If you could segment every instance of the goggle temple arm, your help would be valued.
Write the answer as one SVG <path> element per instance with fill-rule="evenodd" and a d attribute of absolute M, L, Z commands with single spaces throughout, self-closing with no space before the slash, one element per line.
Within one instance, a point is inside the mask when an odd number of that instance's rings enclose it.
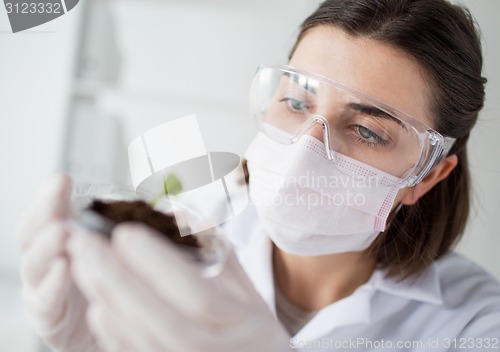
<path fill-rule="evenodd" d="M 456 139 L 454 138 L 445 136 L 444 138 L 443 153 L 439 161 L 439 162 L 444 158 L 446 157 L 456 141 Z"/>
<path fill-rule="evenodd" d="M 440 134 L 434 131 L 428 131 L 428 135 L 431 143 L 434 147 L 429 158 L 429 161 L 427 165 L 420 173 L 420 174 L 409 182 L 408 186 L 414 186 L 416 185 L 431 172 L 431 170 L 443 160 L 448 154 L 452 147 L 455 142 L 455 138 L 440 135 Z"/>

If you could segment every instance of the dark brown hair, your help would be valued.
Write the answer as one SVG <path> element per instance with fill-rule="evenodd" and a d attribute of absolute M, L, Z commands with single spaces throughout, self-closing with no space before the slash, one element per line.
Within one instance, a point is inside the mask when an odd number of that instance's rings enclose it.
<path fill-rule="evenodd" d="M 457 154 L 458 164 L 447 178 L 438 184 L 412 206 L 405 206 L 394 216 L 388 229 L 380 235 L 368 251 L 376 256 L 379 266 L 386 268 L 388 276 L 395 276 L 401 279 L 417 275 L 427 268 L 431 262 L 450 251 L 462 236 L 469 213 L 470 201 L 470 182 L 466 146 L 469 134 L 476 121 L 484 102 L 486 79 L 482 77 L 482 58 L 480 38 L 476 25 L 469 11 L 457 5 L 453 5 L 444 0 L 326 0 L 302 24 L 298 38 L 290 56 L 292 56 L 298 44 L 310 29 L 323 25 L 334 26 L 353 36 L 370 38 L 390 45 L 408 55 L 420 63 L 431 85 L 433 95 L 431 105 L 435 130 L 458 139 L 448 155 Z"/>

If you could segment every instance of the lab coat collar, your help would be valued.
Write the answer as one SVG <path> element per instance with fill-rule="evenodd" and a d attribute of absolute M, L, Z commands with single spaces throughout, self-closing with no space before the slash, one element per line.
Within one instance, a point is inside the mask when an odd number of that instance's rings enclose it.
<path fill-rule="evenodd" d="M 267 304 L 272 313 L 276 316 L 276 311 L 274 302 L 275 298 L 273 273 L 272 266 L 272 243 L 269 238 L 265 233 L 257 214 L 255 208 L 250 202 L 244 211 L 236 217 L 224 225 L 224 231 L 232 245 L 242 267 L 256 289 Z"/>
<path fill-rule="evenodd" d="M 367 284 L 372 286 L 376 290 L 389 294 L 409 299 L 437 305 L 441 305 L 443 301 L 439 275 L 436 264 L 433 262 L 426 271 L 416 278 L 411 278 L 400 281 L 394 278 L 385 278 L 386 270 L 376 270 Z"/>
<path fill-rule="evenodd" d="M 272 262 L 272 241 L 265 235 L 261 226 L 257 226 L 255 230 L 261 235 L 252 237 L 250 241 L 246 243 L 245 250 L 237 252 L 241 264 L 257 290 L 267 304 L 272 313 L 276 316 L 275 299 L 274 282 Z"/>
<path fill-rule="evenodd" d="M 427 270 L 415 280 L 404 280 L 399 282 L 395 279 L 385 277 L 386 271 L 379 269 L 375 271 L 367 282 L 356 289 L 351 295 L 333 303 L 320 310 L 315 317 L 298 332 L 294 337 L 299 340 L 314 340 L 326 335 L 334 329 L 338 327 L 356 324 L 369 323 L 371 320 L 371 313 L 375 310 L 371 305 L 371 297 L 380 292 L 400 297 L 405 299 L 425 302 L 433 304 L 443 304 L 438 272 L 435 264 L 431 264 L 428 270 Z"/>

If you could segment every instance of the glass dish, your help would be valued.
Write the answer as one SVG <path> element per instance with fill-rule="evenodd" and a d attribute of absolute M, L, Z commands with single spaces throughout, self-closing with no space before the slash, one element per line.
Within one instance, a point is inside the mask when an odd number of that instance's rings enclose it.
<path fill-rule="evenodd" d="M 215 277 L 221 272 L 227 259 L 230 248 L 227 238 L 221 234 L 217 227 L 195 234 L 190 234 L 189 228 L 195 228 L 195 224 L 205 220 L 191 208 L 186 205 L 172 200 L 167 197 L 160 198 L 156 195 L 144 194 L 138 194 L 131 188 L 109 184 L 87 183 L 79 183 L 73 186 L 72 199 L 72 217 L 73 221 L 89 230 L 94 232 L 109 233 L 114 225 L 112 221 L 92 211 L 87 209 L 93 200 L 100 200 L 105 202 L 142 200 L 150 204 L 156 210 L 173 216 L 175 208 L 176 219 L 180 219 L 178 214 L 182 215 L 182 221 L 184 225 L 179 227 L 182 236 L 188 235 L 195 236 L 200 248 L 177 245 L 176 247 L 186 254 L 186 258 L 195 262 L 200 269 L 201 276 L 207 278 Z"/>

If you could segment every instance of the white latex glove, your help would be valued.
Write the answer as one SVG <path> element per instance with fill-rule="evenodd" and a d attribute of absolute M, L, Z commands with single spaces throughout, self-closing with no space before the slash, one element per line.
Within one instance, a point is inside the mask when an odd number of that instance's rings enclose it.
<path fill-rule="evenodd" d="M 97 347 L 85 321 L 86 301 L 74 284 L 70 276 L 69 263 L 65 247 L 68 234 L 66 222 L 69 212 L 69 201 L 71 190 L 71 181 L 63 175 L 55 177 L 44 187 L 26 212 L 20 224 L 17 237 L 22 254 L 21 278 L 23 283 L 23 296 L 36 331 L 43 341 L 50 347 L 57 351 L 74 352 L 82 352 L 97 351 Z"/>
<path fill-rule="evenodd" d="M 214 279 L 202 279 L 194 262 L 190 261 L 169 241 L 161 238 L 153 231 L 139 224 L 122 224 L 114 230 L 111 244 L 94 233 L 74 233 L 67 245 L 72 261 L 73 277 L 89 302 L 88 322 L 101 348 L 109 352 L 121 351 L 176 352 L 270 351 L 274 352 L 289 351 L 289 336 L 273 316 L 246 276 L 235 256 L 231 254 L 222 273 Z"/>

